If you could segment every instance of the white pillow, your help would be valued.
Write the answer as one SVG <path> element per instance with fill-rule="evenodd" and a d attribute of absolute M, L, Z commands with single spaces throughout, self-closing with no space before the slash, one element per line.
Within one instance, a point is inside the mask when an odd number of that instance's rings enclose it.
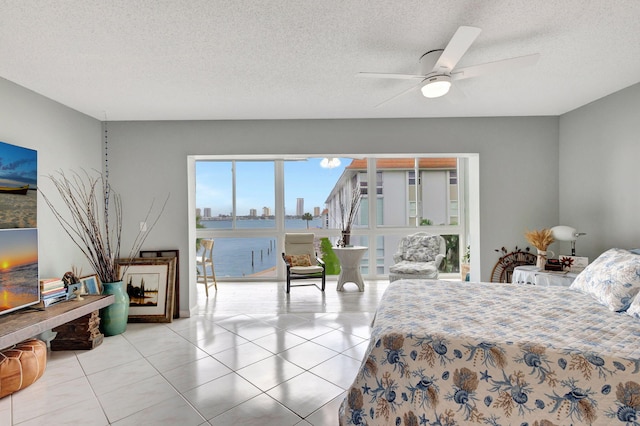
<path fill-rule="evenodd" d="M 612 248 L 602 254 L 582 271 L 574 280 L 571 287 L 589 294 L 613 311 L 620 312 L 627 311 L 635 297 L 640 291 L 640 256 L 624 249 Z"/>
<path fill-rule="evenodd" d="M 633 300 L 631 304 L 627 310 L 626 313 L 636 318 L 640 318 L 640 292 Z"/>

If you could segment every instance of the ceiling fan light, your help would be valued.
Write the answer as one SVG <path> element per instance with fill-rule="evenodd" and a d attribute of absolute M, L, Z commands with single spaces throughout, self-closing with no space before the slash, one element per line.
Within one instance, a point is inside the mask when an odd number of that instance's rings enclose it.
<path fill-rule="evenodd" d="M 426 80 L 426 84 L 422 86 L 421 90 L 423 95 L 428 98 L 435 98 L 443 96 L 448 93 L 451 86 L 451 80 L 449 76 L 445 75 L 440 75 L 431 77 Z"/>

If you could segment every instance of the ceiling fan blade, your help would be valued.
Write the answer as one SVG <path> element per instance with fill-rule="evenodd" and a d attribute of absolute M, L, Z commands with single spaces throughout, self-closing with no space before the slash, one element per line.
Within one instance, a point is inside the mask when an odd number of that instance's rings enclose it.
<path fill-rule="evenodd" d="M 400 97 L 413 91 L 417 89 L 422 85 L 422 80 L 420 83 L 409 88 L 387 99 L 376 105 L 375 106 L 374 108 L 378 108 L 383 105 Z"/>
<path fill-rule="evenodd" d="M 436 63 L 433 69 L 434 72 L 444 72 L 453 70 L 455 66 L 479 35 L 482 29 L 474 27 L 460 26 L 446 47 Z"/>
<path fill-rule="evenodd" d="M 533 65 L 538 61 L 540 54 L 533 54 L 524 56 L 501 60 L 493 62 L 457 69 L 451 73 L 451 80 L 460 80 L 487 74 L 491 74 L 517 68 Z"/>
<path fill-rule="evenodd" d="M 402 79 L 423 79 L 426 77 L 422 75 L 396 74 L 397 73 L 382 73 L 364 72 L 355 73 L 357 77 L 378 78 Z"/>

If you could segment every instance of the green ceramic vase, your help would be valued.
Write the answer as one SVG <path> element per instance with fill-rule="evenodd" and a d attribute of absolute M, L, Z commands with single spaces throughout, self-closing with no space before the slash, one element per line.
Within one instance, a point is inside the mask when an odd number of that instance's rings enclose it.
<path fill-rule="evenodd" d="M 107 295 L 114 295 L 114 303 L 102 309 L 100 313 L 101 320 L 100 323 L 100 328 L 105 336 L 111 336 L 123 333 L 126 329 L 128 319 L 129 305 L 130 301 L 128 295 L 124 289 L 122 281 L 110 283 L 102 283 L 102 294 Z"/>

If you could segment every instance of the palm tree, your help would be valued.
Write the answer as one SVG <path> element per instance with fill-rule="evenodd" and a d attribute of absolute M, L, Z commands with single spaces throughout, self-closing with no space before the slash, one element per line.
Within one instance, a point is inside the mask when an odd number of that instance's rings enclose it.
<path fill-rule="evenodd" d="M 302 219 L 307 221 L 307 230 L 309 227 L 309 221 L 313 220 L 313 216 L 310 213 L 306 212 L 308 213 L 304 213 L 301 217 Z"/>

